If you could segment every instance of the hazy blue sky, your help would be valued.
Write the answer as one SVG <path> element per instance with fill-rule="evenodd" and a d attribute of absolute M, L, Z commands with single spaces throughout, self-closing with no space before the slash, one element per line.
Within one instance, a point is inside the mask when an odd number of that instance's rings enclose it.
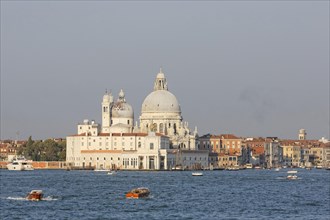
<path fill-rule="evenodd" d="M 106 89 L 111 90 L 116 99 L 121 88 L 126 92 L 126 99 L 134 108 L 135 120 L 139 120 L 142 102 L 153 89 L 153 83 L 161 65 L 167 78 L 169 89 L 177 98 L 181 106 L 182 116 L 192 130 L 197 126 L 200 135 L 211 133 L 215 134 L 232 133 L 241 136 L 277 136 L 281 138 L 296 138 L 299 128 L 306 128 L 309 139 L 329 138 L 329 1 L 207 1 L 156 2 L 80 1 L 1 1 L 1 139 L 15 139 L 18 130 L 20 140 L 32 135 L 32 139 L 43 139 L 51 137 L 63 137 L 76 133 L 76 125 L 84 119 L 93 119 L 101 123 L 101 100 Z"/>

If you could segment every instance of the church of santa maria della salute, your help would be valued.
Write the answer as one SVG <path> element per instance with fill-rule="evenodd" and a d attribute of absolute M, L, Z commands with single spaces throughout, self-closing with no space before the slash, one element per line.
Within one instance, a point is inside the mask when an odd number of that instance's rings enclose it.
<path fill-rule="evenodd" d="M 134 112 L 132 107 L 126 100 L 124 90 L 120 90 L 117 101 L 115 101 L 111 93 L 106 92 L 103 97 L 102 104 L 102 124 L 100 125 L 93 121 L 85 120 L 77 126 L 77 134 L 69 136 L 67 138 L 66 161 L 69 167 L 79 169 L 87 169 L 92 167 L 96 169 L 146 170 L 198 169 L 204 168 L 208 168 L 209 150 L 199 150 L 197 127 L 192 132 L 188 126 L 188 122 L 184 122 L 181 113 L 181 109 L 177 98 L 168 89 L 167 82 L 164 74 L 161 69 L 156 77 L 153 91 L 143 100 L 139 122 L 134 124 Z"/>

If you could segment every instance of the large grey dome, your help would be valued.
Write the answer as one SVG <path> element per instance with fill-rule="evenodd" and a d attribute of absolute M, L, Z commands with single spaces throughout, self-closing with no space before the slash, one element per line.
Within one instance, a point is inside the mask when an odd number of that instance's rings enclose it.
<path fill-rule="evenodd" d="M 142 105 L 142 108 L 141 113 L 160 113 L 164 112 L 165 113 L 181 113 L 180 105 L 179 105 L 178 101 L 174 95 L 170 92 L 166 90 L 158 90 L 151 92 L 145 99 Z"/>

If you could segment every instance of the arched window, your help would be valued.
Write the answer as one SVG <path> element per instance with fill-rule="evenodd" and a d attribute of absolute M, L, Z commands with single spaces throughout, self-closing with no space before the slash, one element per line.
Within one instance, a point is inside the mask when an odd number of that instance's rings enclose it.
<path fill-rule="evenodd" d="M 151 131 L 153 132 L 157 132 L 157 124 L 155 122 L 153 125 L 152 123 Z"/>

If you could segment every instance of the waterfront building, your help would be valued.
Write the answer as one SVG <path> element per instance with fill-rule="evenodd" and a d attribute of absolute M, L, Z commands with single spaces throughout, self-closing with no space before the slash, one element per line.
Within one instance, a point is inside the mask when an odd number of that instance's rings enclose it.
<path fill-rule="evenodd" d="M 204 150 L 209 152 L 209 160 L 208 162 L 211 169 L 220 167 L 219 166 L 218 161 L 219 158 L 218 155 L 220 152 L 220 137 L 217 135 L 216 135 L 207 134 L 200 137 L 199 136 L 198 143 L 198 147 L 200 150 Z"/>
<path fill-rule="evenodd" d="M 239 156 L 241 155 L 242 143 L 243 139 L 236 136 L 232 134 L 221 134 L 220 137 L 220 150 L 221 152 L 225 152 L 225 154 L 227 154 Z"/>
<path fill-rule="evenodd" d="M 267 138 L 266 138 L 264 146 L 265 150 L 265 164 L 267 168 L 269 168 L 280 167 L 282 164 L 282 159 L 283 151 L 277 138 L 278 137 L 269 137 Z"/>
<path fill-rule="evenodd" d="M 295 167 L 304 166 L 304 164 L 306 163 L 307 165 L 307 161 L 305 162 L 304 161 L 303 157 L 306 156 L 305 159 L 306 160 L 309 154 L 309 150 L 306 149 L 301 146 L 300 142 L 294 141 L 287 141 L 285 142 L 281 142 L 281 146 L 283 151 L 283 165 L 291 167 L 291 166 Z"/>
<path fill-rule="evenodd" d="M 204 168 L 208 167 L 208 151 L 198 149 L 198 138 L 197 127 L 193 132 L 188 128 L 188 122 L 183 122 L 183 118 L 181 115 L 181 108 L 178 101 L 174 95 L 168 91 L 167 81 L 161 69 L 156 78 L 154 84 L 154 89 L 145 99 L 142 105 L 140 120 L 140 125 L 136 122 L 134 126 L 134 112 L 132 106 L 127 102 L 125 94 L 122 89 L 119 93 L 117 101 L 115 101 L 111 93 L 106 92 L 103 97 L 101 105 L 102 117 L 102 124 L 97 124 L 93 119 L 92 121 L 86 120 L 77 126 L 77 134 L 68 136 L 67 143 L 66 160 L 69 166 L 83 168 L 91 167 L 109 169 L 146 170 L 168 170 L 174 168 L 180 167 L 184 169 Z"/>
<path fill-rule="evenodd" d="M 321 166 L 323 165 L 323 161 L 325 153 L 324 154 L 325 149 L 324 148 L 319 146 L 314 146 L 316 147 L 311 147 L 311 150 L 314 158 L 313 163 L 316 165 Z"/>
<path fill-rule="evenodd" d="M 293 146 L 291 145 L 281 145 L 283 152 L 283 165 L 290 167 L 292 166 L 292 160 L 293 150 Z"/>
<path fill-rule="evenodd" d="M 327 153 L 330 147 L 330 143 L 322 141 L 325 139 L 319 140 L 280 140 L 280 144 L 283 150 L 283 165 L 292 166 L 303 166 L 308 167 L 320 165 L 321 166 L 327 166 L 328 162 L 328 158 Z"/>
<path fill-rule="evenodd" d="M 310 148 L 306 146 L 302 146 L 301 149 L 301 165 L 305 167 L 310 167 L 308 168 L 312 167 L 312 162 L 314 157 Z"/>
<path fill-rule="evenodd" d="M 19 147 L 26 143 L 26 141 L 12 140 L 1 140 L 0 143 L 0 161 L 10 161 L 16 156 L 16 152 Z"/>
<path fill-rule="evenodd" d="M 326 142 L 328 143 L 324 143 L 323 159 L 323 166 L 326 167 L 330 168 L 330 142 Z"/>
<path fill-rule="evenodd" d="M 209 152 L 209 164 L 214 168 L 224 168 L 232 166 L 242 165 L 246 163 L 248 156 L 247 150 L 243 143 L 243 139 L 236 136 L 232 134 L 223 134 L 217 135 L 207 134 L 199 137 L 199 149 L 208 150 Z"/>
<path fill-rule="evenodd" d="M 225 154 L 221 153 L 219 154 L 218 155 L 218 163 L 219 168 L 224 168 L 235 167 L 239 166 L 239 161 L 238 161 L 239 159 L 237 155 L 229 154 Z"/>
<path fill-rule="evenodd" d="M 214 137 L 216 137 L 215 135 L 207 134 L 206 135 L 200 136 L 198 140 L 198 145 L 200 150 L 206 150 L 210 152 L 218 152 L 217 150 L 212 147 L 214 146 L 212 142 L 213 140 L 214 142 Z"/>
<path fill-rule="evenodd" d="M 264 165 L 265 157 L 265 147 L 264 149 L 265 142 L 265 138 L 246 138 L 245 142 L 244 140 L 247 149 L 248 155 L 248 163 L 252 164 L 254 166 L 259 166 Z"/>

